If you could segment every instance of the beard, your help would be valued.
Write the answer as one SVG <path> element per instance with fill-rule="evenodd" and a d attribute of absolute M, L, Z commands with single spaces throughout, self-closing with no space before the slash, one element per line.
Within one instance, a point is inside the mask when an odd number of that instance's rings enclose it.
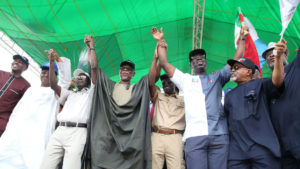
<path fill-rule="evenodd" d="M 230 81 L 235 82 L 236 82 L 237 78 L 237 72 L 231 72 Z"/>
<path fill-rule="evenodd" d="M 267 62 L 267 64 L 270 70 L 271 68 L 272 72 L 274 69 L 274 65 L 275 61 L 273 62 Z M 283 63 L 284 66 L 288 64 L 287 58 L 286 58 L 284 54 L 281 56 Z"/>

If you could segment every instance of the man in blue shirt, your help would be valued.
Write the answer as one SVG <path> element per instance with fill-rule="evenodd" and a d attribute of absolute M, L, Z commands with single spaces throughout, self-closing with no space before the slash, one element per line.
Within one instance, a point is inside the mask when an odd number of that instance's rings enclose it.
<path fill-rule="evenodd" d="M 282 159 L 282 169 L 300 169 L 300 103 L 299 105 L 300 97 L 300 92 L 299 88 L 300 84 L 300 76 L 299 78 L 300 70 L 300 53 L 298 49 L 297 57 L 290 63 L 287 62 L 288 52 L 285 52 L 281 59 L 283 60 L 284 70 L 285 74 L 284 81 L 286 88 L 281 97 L 277 99 L 272 100 L 271 105 L 271 116 L 274 128 L 276 132 L 279 139 L 281 145 Z M 274 56 L 273 51 L 274 47 L 274 43 L 271 42 L 268 46 L 268 48 L 263 54 L 263 56 L 266 60 L 269 68 L 273 71 L 274 69 Z"/>
<path fill-rule="evenodd" d="M 225 112 L 228 116 L 228 124 L 230 129 L 230 133 L 229 137 L 230 139 L 228 163 L 228 169 L 235 169 L 253 168 L 258 169 L 262 168 L 275 169 L 280 169 L 280 164 L 279 160 L 280 154 L 280 148 L 278 140 L 270 119 L 268 103 L 273 98 L 279 97 L 284 88 L 283 81 L 283 66 L 282 61 L 280 58 L 281 54 L 285 51 L 286 47 L 285 43 L 279 43 L 276 47 L 278 54 L 275 58 L 274 71 L 272 77 L 273 78 L 253 80 L 253 75 L 255 71 L 255 65 L 251 60 L 244 58 L 239 59 L 238 61 L 234 60 L 228 60 L 228 63 L 231 67 L 231 80 L 237 83 L 238 86 L 225 95 Z"/>

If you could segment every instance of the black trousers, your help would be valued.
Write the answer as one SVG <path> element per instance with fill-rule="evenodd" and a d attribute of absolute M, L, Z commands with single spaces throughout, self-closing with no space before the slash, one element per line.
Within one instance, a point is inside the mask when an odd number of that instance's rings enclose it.
<path fill-rule="evenodd" d="M 281 158 L 282 169 L 300 169 L 300 146 L 298 147 L 294 147 L 290 150 L 287 151 L 282 148 L 282 160 Z"/>
<path fill-rule="evenodd" d="M 275 157 L 272 153 L 272 152 L 265 148 L 261 146 L 256 144 L 251 147 L 249 151 L 245 152 L 237 152 L 238 148 L 234 150 L 234 147 L 230 146 L 229 154 L 230 153 L 237 153 L 235 154 L 231 154 L 228 161 L 228 169 L 281 169 L 280 160 L 280 158 Z M 231 158 L 234 157 L 236 158 Z"/>

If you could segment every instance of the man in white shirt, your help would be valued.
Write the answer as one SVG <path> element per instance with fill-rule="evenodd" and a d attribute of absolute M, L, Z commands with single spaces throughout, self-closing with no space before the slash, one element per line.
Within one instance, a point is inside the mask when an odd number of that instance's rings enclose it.
<path fill-rule="evenodd" d="M 77 91 L 71 91 L 63 88 L 57 85 L 56 78 L 54 74 L 53 63 L 56 55 L 57 55 L 55 51 L 51 49 L 48 52 L 50 63 L 50 81 L 51 87 L 60 98 L 61 101 L 65 101 L 64 106 L 62 110 L 57 117 L 58 123 L 59 121 L 59 126 L 51 137 L 45 153 L 43 161 L 40 169 L 56 169 L 59 163 L 63 159 L 63 169 L 81 169 L 81 157 L 86 141 L 87 131 L 86 127 L 90 112 L 91 104 L 93 96 L 94 85 L 97 79 L 97 71 L 98 65 L 94 47 L 94 43 L 93 38 L 86 35 L 85 40 L 89 53 L 88 60 L 91 66 L 91 79 L 89 74 L 80 69 L 76 69 L 73 73 L 73 75 L 76 79 Z"/>
<path fill-rule="evenodd" d="M 158 41 L 158 54 L 160 63 L 162 67 L 166 72 L 171 80 L 184 94 L 185 112 L 186 126 L 183 138 L 186 142 L 185 147 L 185 153 L 187 168 L 190 169 L 227 169 L 228 143 L 228 133 L 226 117 L 224 113 L 221 101 L 222 95 L 222 87 L 230 80 L 230 69 L 228 65 L 226 65 L 219 71 L 213 74 L 206 74 L 206 52 L 202 49 L 195 49 L 190 52 L 189 56 L 190 66 L 194 74 L 192 75 L 182 72 L 168 62 L 163 31 L 159 32 L 156 28 L 152 28 L 152 36 Z M 247 27 L 243 27 L 241 31 L 240 39 L 237 51 L 235 54 L 234 59 L 239 59 L 242 55 L 243 52 L 241 47 L 245 45 L 245 38 L 247 35 Z"/>

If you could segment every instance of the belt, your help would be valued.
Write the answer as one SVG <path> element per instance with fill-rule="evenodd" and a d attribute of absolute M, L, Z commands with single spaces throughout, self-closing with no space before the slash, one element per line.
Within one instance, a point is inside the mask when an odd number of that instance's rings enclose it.
<path fill-rule="evenodd" d="M 86 128 L 87 126 L 87 124 L 83 123 L 68 122 L 59 122 L 59 126 L 72 127 L 81 127 Z"/>
<path fill-rule="evenodd" d="M 180 134 L 178 133 L 182 134 L 184 132 L 182 130 L 170 129 L 165 129 L 167 130 L 163 129 L 165 130 L 157 129 L 152 130 L 157 133 L 166 134 Z"/>

